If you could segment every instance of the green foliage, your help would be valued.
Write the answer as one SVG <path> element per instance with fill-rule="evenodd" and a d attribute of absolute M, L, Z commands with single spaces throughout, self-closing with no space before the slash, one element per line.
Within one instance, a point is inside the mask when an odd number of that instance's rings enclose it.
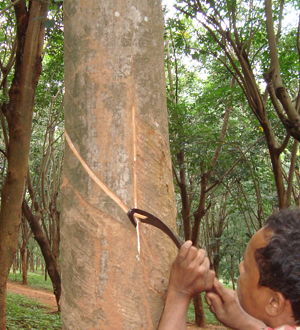
<path fill-rule="evenodd" d="M 46 306 L 36 302 L 35 300 L 17 294 L 13 294 L 8 292 L 7 297 L 7 307 L 6 330 L 26 330 L 30 329 L 43 330 L 59 330 L 62 328 L 62 324 L 60 314 L 55 313 L 51 314 L 47 313 Z"/>
<path fill-rule="evenodd" d="M 279 39 L 278 48 L 280 65 L 283 71 L 281 72 L 284 83 L 288 90 L 292 91 L 292 96 L 295 97 L 296 90 L 300 87 L 298 86 L 299 80 L 299 59 L 297 47 L 297 40 L 295 37 L 296 30 L 292 30 L 285 34 Z"/>
<path fill-rule="evenodd" d="M 276 185 L 269 152 L 259 120 L 253 113 L 243 90 L 243 86 L 239 80 L 232 81 L 234 66 L 242 73 L 241 63 L 235 54 L 230 61 L 226 54 L 233 54 L 234 41 L 238 38 L 251 68 L 262 96 L 266 85 L 262 74 L 270 71 L 270 56 L 266 30 L 264 3 L 247 1 L 177 1 L 178 12 L 166 22 L 166 36 L 170 42 L 170 55 L 166 62 L 169 67 L 166 71 L 168 105 L 170 124 L 170 139 L 173 167 L 177 174 L 175 185 L 179 230 L 182 234 L 181 193 L 178 183 L 179 178 L 179 170 L 183 170 L 186 178 L 185 184 L 191 208 L 190 217 L 193 226 L 193 215 L 199 204 L 201 174 L 211 169 L 214 152 L 219 144 L 220 134 L 226 107 L 230 107 L 230 115 L 227 132 L 218 160 L 209 180 L 208 186 L 218 183 L 206 194 L 206 216 L 201 225 L 200 238 L 200 245 L 209 251 L 210 260 L 220 259 L 219 275 L 227 284 L 238 278 L 238 264 L 242 259 L 244 249 L 252 234 L 263 225 L 267 217 L 278 207 Z M 295 25 L 283 28 L 278 41 L 278 51 L 283 80 L 291 95 L 296 99 L 299 88 L 299 56 L 296 46 L 297 29 Z M 269 99 L 266 105 L 268 118 L 273 127 L 279 145 L 285 140 L 286 132 L 282 125 L 278 124 L 278 115 Z M 291 139 L 280 158 L 287 179 L 289 171 L 293 143 Z M 220 238 L 217 233 L 221 210 L 225 211 L 226 223 Z M 275 30 L 278 26 L 280 1 L 273 4 Z M 294 191 L 299 191 L 299 183 L 294 179 Z M 291 8 L 298 5 L 290 1 L 284 5 Z M 185 156 L 182 164 L 178 160 L 179 152 Z M 173 91 L 170 87 L 170 70 L 173 77 Z M 231 32 L 232 42 L 224 41 Z M 197 6 L 201 7 L 202 13 L 196 13 Z M 221 201 L 227 193 L 225 204 Z M 216 28 L 220 21 L 222 28 Z M 284 17 L 289 12 L 284 9 Z M 297 164 L 300 159 L 297 154 Z"/>

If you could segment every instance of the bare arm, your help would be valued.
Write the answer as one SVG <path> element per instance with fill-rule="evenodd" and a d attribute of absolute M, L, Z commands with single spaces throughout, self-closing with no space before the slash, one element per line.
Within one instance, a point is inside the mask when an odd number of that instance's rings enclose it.
<path fill-rule="evenodd" d="M 191 297 L 179 294 L 173 291 L 168 291 L 167 297 L 162 317 L 157 330 L 186 330 L 186 319 L 187 311 L 191 298 Z"/>
<path fill-rule="evenodd" d="M 210 290 L 213 284 L 215 273 L 209 269 L 209 261 L 204 250 L 198 250 L 194 247 L 192 247 L 192 241 L 188 241 L 183 244 L 180 250 L 177 257 L 173 263 L 170 277 L 169 286 L 166 302 L 162 317 L 157 330 L 186 330 L 186 315 L 188 307 L 192 297 L 197 293 Z"/>

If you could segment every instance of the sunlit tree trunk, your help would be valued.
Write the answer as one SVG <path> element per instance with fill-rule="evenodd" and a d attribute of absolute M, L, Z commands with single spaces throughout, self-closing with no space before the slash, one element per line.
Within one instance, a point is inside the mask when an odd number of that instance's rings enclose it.
<path fill-rule="evenodd" d="M 18 236 L 21 219 L 21 207 L 28 169 L 28 160 L 31 131 L 32 116 L 35 92 L 41 69 L 41 57 L 44 38 L 44 22 L 47 15 L 48 7 L 48 2 L 44 1 L 31 1 L 28 9 L 26 2 L 20 2 L 15 6 L 15 10 L 17 23 L 17 35 L 16 39 L 17 45 L 14 78 L 9 93 L 9 102 L 3 105 L 2 110 L 7 120 L 9 131 L 9 138 L 7 154 L 8 163 L 6 176 L 1 193 L 0 234 L 0 330 L 6 329 L 5 314 L 6 316 L 6 290 L 7 278 L 18 244 Z"/>
<path fill-rule="evenodd" d="M 92 0 L 88 2 L 66 0 L 64 4 L 65 32 L 65 110 L 66 130 L 80 154 L 96 175 L 130 207 L 138 207 L 159 216 L 174 229 L 176 217 L 169 146 L 168 125 L 165 91 L 163 33 L 163 19 L 160 1 L 147 0 L 133 1 L 116 1 Z M 170 265 L 177 253 L 173 243 L 165 234 L 151 226 L 140 224 L 141 252 L 138 256 L 136 231 L 124 212 L 94 183 L 71 150 L 66 146 L 62 195 L 61 239 L 62 247 L 62 309 L 63 329 L 156 329 L 163 308 L 165 292 L 167 287 Z"/>

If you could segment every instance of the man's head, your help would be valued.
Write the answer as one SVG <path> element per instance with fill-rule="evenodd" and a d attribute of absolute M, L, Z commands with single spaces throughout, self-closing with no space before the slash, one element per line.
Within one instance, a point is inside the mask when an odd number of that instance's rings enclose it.
<path fill-rule="evenodd" d="M 268 244 L 266 247 L 258 249 L 255 254 L 256 260 L 260 272 L 259 287 L 265 286 L 275 291 L 281 292 L 286 299 L 290 301 L 295 319 L 300 324 L 300 209 L 285 209 L 267 219 L 265 227 L 270 229 L 274 232 Z"/>
<path fill-rule="evenodd" d="M 276 214 L 271 216 L 267 221 L 265 226 L 254 235 L 250 241 L 245 252 L 244 260 L 240 265 L 240 276 L 238 284 L 238 294 L 241 305 L 251 315 L 263 321 L 268 325 L 275 327 L 285 324 L 293 325 L 300 321 L 300 210 L 285 209 Z"/>

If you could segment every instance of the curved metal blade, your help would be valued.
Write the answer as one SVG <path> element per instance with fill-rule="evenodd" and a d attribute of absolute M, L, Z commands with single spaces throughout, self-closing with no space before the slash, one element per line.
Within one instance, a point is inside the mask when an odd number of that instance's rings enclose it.
<path fill-rule="evenodd" d="M 128 217 L 135 227 L 136 226 L 136 222 L 134 218 L 136 216 L 141 222 L 149 224 L 161 230 L 165 233 L 170 237 L 177 247 L 179 250 L 183 243 L 184 243 L 182 239 L 166 224 L 160 219 L 152 214 L 140 209 L 135 208 L 131 208 L 127 213 Z M 143 217 L 139 218 L 138 215 L 142 215 Z"/>
<path fill-rule="evenodd" d="M 160 219 L 152 214 L 140 209 L 134 208 L 128 210 L 127 214 L 130 220 L 136 228 L 137 224 L 134 218 L 135 217 L 137 217 L 141 222 L 149 224 L 157 228 L 158 228 L 168 235 L 176 245 L 178 249 L 180 249 L 184 242 L 171 228 Z M 214 285 L 211 290 L 213 292 L 217 294 L 220 298 L 222 302 L 224 304 L 224 300 L 222 296 L 215 287 Z M 138 215 L 141 215 L 142 217 L 138 217 Z"/>

